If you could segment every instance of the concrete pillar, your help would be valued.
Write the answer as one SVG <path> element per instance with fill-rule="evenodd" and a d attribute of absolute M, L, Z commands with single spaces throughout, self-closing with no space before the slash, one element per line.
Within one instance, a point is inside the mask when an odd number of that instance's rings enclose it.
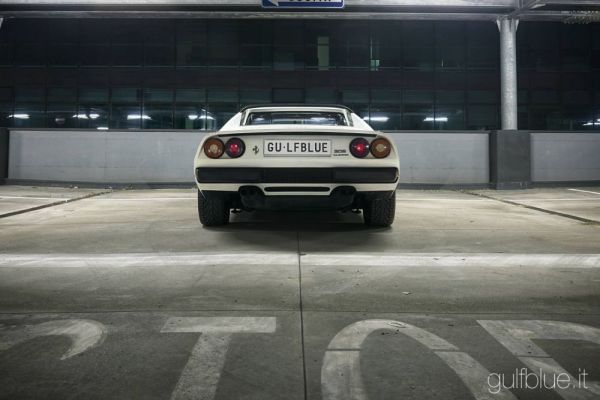
<path fill-rule="evenodd" d="M 500 53 L 501 75 L 501 124 L 502 130 L 514 130 L 518 129 L 518 108 L 517 85 L 517 68 L 516 45 L 516 34 L 519 21 L 515 19 L 509 19 L 505 18 L 497 21 L 500 32 Z"/>

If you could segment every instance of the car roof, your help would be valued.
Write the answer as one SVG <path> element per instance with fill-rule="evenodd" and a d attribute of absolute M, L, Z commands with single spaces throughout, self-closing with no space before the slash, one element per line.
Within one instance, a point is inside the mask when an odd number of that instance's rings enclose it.
<path fill-rule="evenodd" d="M 300 110 L 298 111 L 307 109 L 311 110 L 316 109 L 338 109 L 341 111 L 346 111 L 352 113 L 354 112 L 351 109 L 343 105 L 333 104 L 317 104 L 295 103 L 278 103 L 274 104 L 260 104 L 248 105 L 244 107 L 239 111 L 243 113 L 250 110 L 259 109 L 266 109 L 275 110 L 279 108 L 290 110 L 288 109 L 292 108 L 297 108 Z"/>

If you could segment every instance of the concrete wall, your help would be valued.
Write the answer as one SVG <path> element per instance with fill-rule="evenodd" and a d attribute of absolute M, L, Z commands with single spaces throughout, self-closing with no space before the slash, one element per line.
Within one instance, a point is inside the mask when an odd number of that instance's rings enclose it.
<path fill-rule="evenodd" d="M 70 182 L 115 183 L 193 183 L 193 157 L 198 144 L 205 133 L 197 131 L 143 131 L 11 130 L 10 135 L 9 162 L 9 180 L 24 180 Z M 489 182 L 488 132 L 391 132 L 392 136 L 399 148 L 401 161 L 401 184 L 461 185 L 485 184 Z M 532 181 L 537 182 L 580 181 L 600 181 L 600 133 L 532 133 Z"/>
<path fill-rule="evenodd" d="M 561 133 L 540 132 L 531 134 L 532 182 L 596 181 L 600 181 L 600 134 L 592 132 L 586 133 L 569 132 Z"/>
<path fill-rule="evenodd" d="M 10 135 L 9 162 L 9 180 L 29 180 L 75 182 L 116 183 L 166 183 L 193 182 L 193 156 L 204 134 L 197 131 L 93 131 L 11 130 Z"/>
<path fill-rule="evenodd" d="M 403 132 L 391 133 L 399 149 L 401 166 L 400 183 L 453 185 L 458 184 L 487 184 L 489 180 L 489 166 L 488 133 L 484 132 L 417 132 L 413 133 Z"/>

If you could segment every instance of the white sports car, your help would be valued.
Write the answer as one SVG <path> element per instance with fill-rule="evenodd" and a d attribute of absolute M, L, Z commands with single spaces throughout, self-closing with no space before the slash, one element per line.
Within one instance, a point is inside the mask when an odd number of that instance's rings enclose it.
<path fill-rule="evenodd" d="M 194 164 L 198 195 L 198 210 L 201 223 L 207 227 L 228 224 L 231 209 L 262 210 L 330 209 L 344 211 L 362 209 L 365 223 L 371 226 L 390 226 L 395 216 L 395 191 L 399 176 L 399 157 L 393 142 L 387 135 L 375 131 L 355 113 L 342 106 L 271 105 L 247 106 L 229 120 L 219 131 L 204 138 L 197 151 Z"/>

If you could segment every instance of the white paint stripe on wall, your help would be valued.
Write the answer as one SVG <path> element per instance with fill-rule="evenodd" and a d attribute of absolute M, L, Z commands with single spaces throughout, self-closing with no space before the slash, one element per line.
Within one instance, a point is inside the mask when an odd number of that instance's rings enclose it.
<path fill-rule="evenodd" d="M 301 265 L 328 266 L 342 266 L 347 265 L 413 267 L 442 267 L 446 268 L 459 267 L 549 267 L 574 268 L 600 268 L 600 254 L 516 254 L 494 253 L 467 253 L 463 254 L 449 253 L 347 253 L 341 254 L 321 253 L 311 253 L 301 256 Z M 179 266 L 230 265 L 290 265 L 298 263 L 298 255 L 294 253 L 239 253 L 225 254 L 203 253 L 142 253 L 118 254 L 0 254 L 0 268 L 109 268 Z"/>

